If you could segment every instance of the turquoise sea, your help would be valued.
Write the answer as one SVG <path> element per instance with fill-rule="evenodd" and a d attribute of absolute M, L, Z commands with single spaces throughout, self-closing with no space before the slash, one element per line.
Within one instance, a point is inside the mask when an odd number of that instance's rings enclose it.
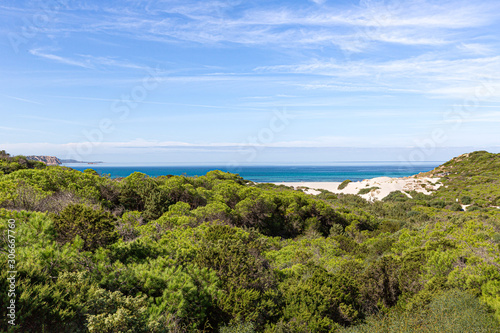
<path fill-rule="evenodd" d="M 407 165 L 397 162 L 345 162 L 332 165 L 310 166 L 304 165 L 244 166 L 234 167 L 217 165 L 207 166 L 170 166 L 148 165 L 143 166 L 100 164 L 95 165 L 81 164 L 66 164 L 64 165 L 82 171 L 86 169 L 94 169 L 100 174 L 109 174 L 112 178 L 125 177 L 134 172 L 141 172 L 150 176 L 172 175 L 201 176 L 212 170 L 220 170 L 240 174 L 243 178 L 256 182 L 298 182 L 302 181 L 315 182 L 335 182 L 347 179 L 354 181 L 384 176 L 391 177 L 404 177 L 431 170 L 443 162 L 435 162 L 424 162 Z"/>

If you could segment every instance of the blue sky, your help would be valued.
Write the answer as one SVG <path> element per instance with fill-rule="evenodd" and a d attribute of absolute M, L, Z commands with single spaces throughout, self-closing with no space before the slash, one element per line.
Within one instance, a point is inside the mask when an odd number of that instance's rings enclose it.
<path fill-rule="evenodd" d="M 43 154 L 75 159 L 120 162 L 271 164 L 276 163 L 325 163 L 346 160 L 444 160 L 459 153 L 477 149 L 500 151 L 500 4 L 496 1 L 331 1 L 325 0 L 281 1 L 84 1 L 57 0 L 39 1 L 7 1 L 0 3 L 0 140 L 1 148 L 15 154 Z"/>

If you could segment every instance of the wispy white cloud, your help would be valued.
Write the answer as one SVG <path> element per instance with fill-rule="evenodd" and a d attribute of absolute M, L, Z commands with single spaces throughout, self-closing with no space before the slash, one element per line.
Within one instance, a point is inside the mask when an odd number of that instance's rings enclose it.
<path fill-rule="evenodd" d="M 27 103 L 39 105 L 43 105 L 42 103 L 28 99 L 24 98 L 17 97 L 3 94 L 0 94 L 0 96 L 12 99 L 19 101 L 25 102 Z"/>
<path fill-rule="evenodd" d="M 436 58 L 428 55 L 421 56 L 397 60 L 381 62 L 367 61 L 353 61 L 346 63 L 342 63 L 334 59 L 328 61 L 322 60 L 315 60 L 301 64 L 287 65 L 265 66 L 259 67 L 254 70 L 258 71 L 271 72 L 312 74 L 342 76 L 348 77 L 363 76 L 372 76 L 376 73 L 383 73 L 387 75 L 402 75 L 407 76 L 410 72 L 416 75 L 423 74 L 436 74 L 445 75 L 448 77 L 459 77 L 465 79 L 479 76 L 493 73 L 500 69 L 500 56 L 478 58 L 458 59 L 453 60 Z"/>
<path fill-rule="evenodd" d="M 375 42 L 409 45 L 440 45 L 459 41 L 460 29 L 481 27 L 493 23 L 498 17 L 499 5 L 491 2 L 473 3 L 462 1 L 403 0 L 397 1 L 362 1 L 359 6 L 342 7 L 329 4 L 321 0 L 311 0 L 311 5 L 249 6 L 242 10 L 241 1 L 173 1 L 131 5 L 115 8 L 102 5 L 99 10 L 93 9 L 98 15 L 81 17 L 79 21 L 84 21 L 85 25 L 76 26 L 72 21 L 77 17 L 69 12 L 65 12 L 68 17 L 64 24 L 53 28 L 53 32 L 83 31 L 99 31 L 111 34 L 125 34 L 129 37 L 170 43 L 184 41 L 199 43 L 233 43 L 253 45 L 273 45 L 283 47 L 301 45 L 319 46 L 334 45 L 352 52 L 366 50 L 369 44 Z M 80 9 L 81 5 L 75 4 L 75 8 Z"/>
<path fill-rule="evenodd" d="M 329 27 L 334 26 L 375 27 L 417 27 L 425 29 L 430 28 L 446 28 L 455 29 L 487 25 L 495 20 L 497 15 L 493 10 L 499 8 L 498 4 L 492 3 L 471 4 L 463 1 L 458 4 L 454 1 L 437 1 L 402 0 L 398 1 L 362 1 L 359 6 L 345 8 L 333 6 L 327 6 L 319 9 L 315 7 L 285 8 L 248 9 L 239 19 L 227 19 L 223 20 L 233 25 L 278 25 L 325 26 Z M 203 15 L 191 17 L 209 19 L 214 16 Z M 220 21 L 220 16 L 216 18 Z"/>
<path fill-rule="evenodd" d="M 48 53 L 39 48 L 28 50 L 32 55 L 55 61 L 60 63 L 84 68 L 89 69 L 95 69 L 107 67 L 117 67 L 121 68 L 143 70 L 143 71 L 152 70 L 150 67 L 133 63 L 132 62 L 124 61 L 112 57 L 92 56 L 93 55 L 78 54 L 75 58 L 71 58 L 65 57 L 59 55 Z"/>
<path fill-rule="evenodd" d="M 314 80 L 298 84 L 306 89 L 322 89 L 342 91 L 392 91 L 422 93 L 452 97 L 463 97 L 475 95 L 478 89 L 488 90 L 480 97 L 500 95 L 500 80 L 494 73 L 500 72 L 500 56 L 459 59 L 443 59 L 435 56 L 426 55 L 411 58 L 381 62 L 370 61 L 366 60 L 342 63 L 334 59 L 330 60 L 315 60 L 301 64 L 268 66 L 256 68 L 256 72 L 304 74 L 323 76 L 323 80 Z M 335 82 L 330 82 L 331 78 L 335 78 Z"/>
<path fill-rule="evenodd" d="M 107 67 L 116 67 L 130 69 L 134 69 L 147 71 L 148 70 L 153 70 L 149 66 L 139 65 L 131 62 L 119 60 L 111 57 L 98 57 L 90 55 L 85 55 L 83 54 L 79 56 L 95 66 L 95 65 L 99 65 Z"/>
<path fill-rule="evenodd" d="M 473 42 L 469 43 L 460 43 L 457 47 L 462 53 L 476 55 L 482 55 L 482 56 L 495 54 L 495 52 L 492 46 L 491 45 L 487 45 L 483 43 L 476 43 Z"/>
<path fill-rule="evenodd" d="M 28 51 L 33 55 L 54 61 L 60 63 L 84 68 L 89 69 L 94 67 L 87 61 L 82 61 L 74 60 L 69 58 L 63 57 L 56 55 L 43 52 L 41 49 L 32 49 Z"/>

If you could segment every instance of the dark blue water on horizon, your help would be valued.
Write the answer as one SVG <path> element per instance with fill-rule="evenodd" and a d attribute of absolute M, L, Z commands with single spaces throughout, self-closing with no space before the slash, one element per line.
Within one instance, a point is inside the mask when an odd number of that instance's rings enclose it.
<path fill-rule="evenodd" d="M 87 169 L 95 169 L 100 175 L 109 174 L 112 178 L 121 177 L 126 177 L 134 172 L 141 172 L 152 177 L 168 175 L 201 176 L 212 170 L 220 170 L 238 174 L 245 179 L 258 182 L 338 182 L 347 179 L 354 181 L 384 176 L 391 177 L 404 177 L 432 170 L 443 162 L 423 162 L 411 165 L 404 165 L 398 162 L 346 162 L 328 166 L 281 165 L 277 166 L 241 166 L 237 167 L 219 166 L 141 166 L 111 165 L 101 164 L 96 165 L 78 164 L 66 164 L 64 165 L 80 171 Z"/>

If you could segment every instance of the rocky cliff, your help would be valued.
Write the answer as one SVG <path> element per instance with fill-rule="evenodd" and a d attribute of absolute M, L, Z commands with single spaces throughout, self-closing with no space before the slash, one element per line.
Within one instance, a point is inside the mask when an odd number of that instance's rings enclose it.
<path fill-rule="evenodd" d="M 25 157 L 29 160 L 39 161 L 44 163 L 47 165 L 60 165 L 61 163 L 61 162 L 57 157 L 51 156 L 27 156 Z"/>

